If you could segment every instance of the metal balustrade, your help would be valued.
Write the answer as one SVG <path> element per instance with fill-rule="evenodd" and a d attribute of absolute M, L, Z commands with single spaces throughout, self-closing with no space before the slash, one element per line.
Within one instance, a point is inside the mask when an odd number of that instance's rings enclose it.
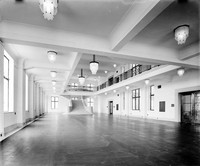
<path fill-rule="evenodd" d="M 92 92 L 96 91 L 96 87 L 80 86 L 78 86 L 68 85 L 68 86 L 67 90 L 70 91 L 83 91 Z"/>
<path fill-rule="evenodd" d="M 116 76 L 117 77 L 112 77 L 108 79 L 109 80 L 96 87 L 80 86 L 78 86 L 68 85 L 68 89 L 66 90 L 71 91 L 84 91 L 91 92 L 98 91 L 105 88 L 114 85 L 112 84 L 116 84 L 123 81 L 124 80 L 128 79 L 135 76 L 147 71 L 151 70 L 151 69 L 159 66 L 161 65 L 138 65 L 129 70 L 123 73 Z"/>
<path fill-rule="evenodd" d="M 97 87 L 97 91 L 98 91 L 107 87 L 112 86 L 112 85 L 120 82 L 127 79 L 135 76 L 147 71 L 152 69 L 153 68 L 160 66 L 161 65 L 138 65 L 129 70 L 115 77 L 112 77 L 102 84 L 98 86 Z"/>

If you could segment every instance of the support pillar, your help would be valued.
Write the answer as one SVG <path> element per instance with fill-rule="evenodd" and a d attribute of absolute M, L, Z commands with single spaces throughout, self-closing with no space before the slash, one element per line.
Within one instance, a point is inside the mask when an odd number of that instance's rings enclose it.
<path fill-rule="evenodd" d="M 38 118 L 40 113 L 39 108 L 40 110 L 39 103 L 40 99 L 39 96 L 40 98 L 39 87 L 39 83 L 37 83 L 36 86 L 36 113 L 37 113 L 36 115 Z"/>
<path fill-rule="evenodd" d="M 4 92 L 3 88 L 4 90 L 3 86 L 4 88 L 3 81 L 3 65 L 4 51 L 3 46 L 1 44 L 0 42 L 0 140 L 1 142 L 4 136 L 4 109 L 3 104 L 4 96 Z"/>
<path fill-rule="evenodd" d="M 23 126 L 25 122 L 25 84 L 24 71 L 23 67 L 24 63 L 24 59 L 19 59 L 18 62 L 18 69 L 17 67 L 18 71 L 17 78 L 18 78 L 17 83 L 18 81 L 17 88 L 17 100 L 16 98 L 17 106 L 16 110 L 17 118 L 17 123 L 19 126 Z"/>
<path fill-rule="evenodd" d="M 29 102 L 29 107 L 30 117 L 32 121 L 34 118 L 34 105 L 33 107 L 34 101 L 33 102 L 34 98 L 34 76 L 32 75 L 30 75 L 29 80 L 29 95 L 28 100 L 29 98 L 28 104 Z"/>

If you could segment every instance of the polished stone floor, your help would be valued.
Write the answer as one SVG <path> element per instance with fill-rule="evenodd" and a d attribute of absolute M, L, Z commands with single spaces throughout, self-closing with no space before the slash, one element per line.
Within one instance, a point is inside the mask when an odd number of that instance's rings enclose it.
<path fill-rule="evenodd" d="M 186 125 L 182 125 L 177 123 L 123 117 L 119 117 L 103 115 L 97 115 L 93 116 L 89 115 L 75 116 L 70 116 L 61 113 L 59 114 L 49 114 L 12 136 L 0 143 L 0 165 L 3 166 L 83 166 L 97 166 L 101 165 L 112 166 L 193 166 L 200 166 L 200 126 Z"/>

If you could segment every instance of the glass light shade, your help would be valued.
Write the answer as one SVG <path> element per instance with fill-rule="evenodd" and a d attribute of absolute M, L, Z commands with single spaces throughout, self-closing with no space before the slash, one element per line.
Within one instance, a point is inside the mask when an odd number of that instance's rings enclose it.
<path fill-rule="evenodd" d="M 56 0 L 39 0 L 39 4 L 40 8 L 43 13 L 44 18 L 48 20 L 53 20 L 54 17 L 57 13 L 58 1 Z"/>
<path fill-rule="evenodd" d="M 107 95 L 107 93 L 104 94 Z"/>
<path fill-rule="evenodd" d="M 114 69 L 117 65 L 115 64 L 113 65 Z"/>
<path fill-rule="evenodd" d="M 52 82 L 53 87 L 54 86 L 56 85 L 56 81 L 54 79 Z"/>
<path fill-rule="evenodd" d="M 184 26 L 180 26 L 175 29 L 175 39 L 178 43 L 178 46 L 180 44 L 184 44 L 185 43 L 187 38 L 189 35 L 189 26 L 187 25 L 182 25 Z"/>
<path fill-rule="evenodd" d="M 148 80 L 150 79 L 146 79 L 145 82 L 146 85 L 148 85 L 150 81 Z"/>
<path fill-rule="evenodd" d="M 107 72 L 109 71 L 105 71 L 105 74 L 109 73 Z"/>
<path fill-rule="evenodd" d="M 85 81 L 85 77 L 81 76 L 79 78 L 80 85 L 83 85 Z"/>
<path fill-rule="evenodd" d="M 56 61 L 56 57 L 57 53 L 54 51 L 48 51 L 47 53 L 49 61 L 52 63 L 54 63 Z"/>
<path fill-rule="evenodd" d="M 116 90 L 113 90 L 114 93 L 116 93 Z"/>
<path fill-rule="evenodd" d="M 96 74 L 98 70 L 99 64 L 100 63 L 93 61 L 95 62 L 90 62 L 90 69 L 92 73 L 92 74 Z"/>
<path fill-rule="evenodd" d="M 181 68 L 177 70 L 177 74 L 180 76 L 184 76 L 183 75 L 185 72 L 186 71 L 182 68 Z"/>
<path fill-rule="evenodd" d="M 52 78 L 55 78 L 57 74 L 57 72 L 55 71 L 51 71 L 50 73 Z"/>
<path fill-rule="evenodd" d="M 128 86 L 126 86 L 127 91 L 130 87 Z"/>

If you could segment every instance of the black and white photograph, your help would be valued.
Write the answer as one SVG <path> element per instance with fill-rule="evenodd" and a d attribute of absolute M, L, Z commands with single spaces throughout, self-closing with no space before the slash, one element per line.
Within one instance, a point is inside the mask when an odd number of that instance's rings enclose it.
<path fill-rule="evenodd" d="M 0 166 L 200 166 L 200 0 L 0 0 Z"/>

